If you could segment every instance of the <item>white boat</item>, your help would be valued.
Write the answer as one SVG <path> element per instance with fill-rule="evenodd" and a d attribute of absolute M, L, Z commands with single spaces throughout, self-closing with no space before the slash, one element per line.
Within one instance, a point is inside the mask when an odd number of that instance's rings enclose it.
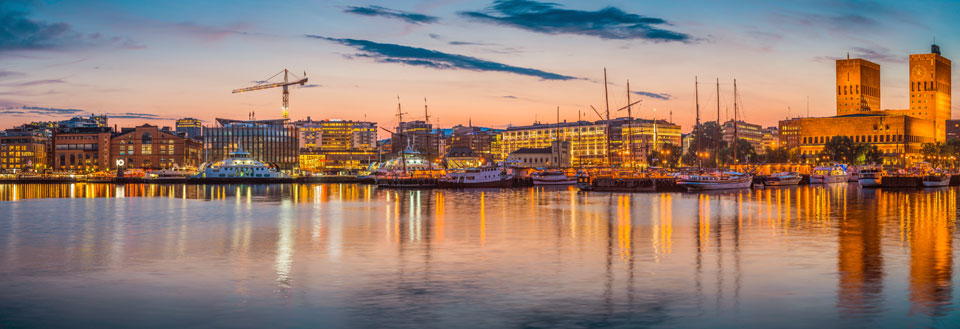
<path fill-rule="evenodd" d="M 538 172 L 531 175 L 532 180 L 534 185 L 572 185 L 577 183 L 577 178 L 567 176 L 564 171 L 560 170 L 545 170 L 547 171 Z"/>
<path fill-rule="evenodd" d="M 810 184 L 827 184 L 848 182 L 848 174 L 844 165 L 838 164 L 831 166 L 823 166 L 814 168 L 813 172 L 810 177 Z"/>
<path fill-rule="evenodd" d="M 474 168 L 451 170 L 439 181 L 440 186 L 445 187 L 477 188 L 480 187 L 509 187 L 513 185 L 513 176 L 509 174 L 502 167 L 481 167 Z"/>
<path fill-rule="evenodd" d="M 766 178 L 763 183 L 767 186 L 781 186 L 798 185 L 802 177 L 799 173 L 795 172 L 779 172 L 771 175 Z"/>
<path fill-rule="evenodd" d="M 752 184 L 753 178 L 751 175 L 737 172 L 726 172 L 722 173 L 708 174 L 689 175 L 678 178 L 677 185 L 687 188 L 689 191 L 710 190 L 735 189 L 749 188 Z"/>
<path fill-rule="evenodd" d="M 576 175 L 576 185 L 578 189 L 583 191 L 592 190 L 592 185 L 589 173 L 583 170 L 579 170 Z"/>
<path fill-rule="evenodd" d="M 876 168 L 867 168 L 859 170 L 859 174 L 858 181 L 861 187 L 880 187 L 882 183 L 882 178 L 887 174 L 882 169 Z"/>
<path fill-rule="evenodd" d="M 945 174 L 941 173 L 932 173 L 927 175 L 924 175 L 922 179 L 922 183 L 924 187 L 941 187 L 948 186 L 950 181 L 950 175 Z"/>
<path fill-rule="evenodd" d="M 223 160 L 210 163 L 203 164 L 200 169 L 200 173 L 192 178 L 215 179 L 273 179 L 288 178 L 288 176 L 274 168 L 256 159 L 250 157 L 249 153 L 243 151 L 241 147 L 236 151 L 229 153 L 229 157 Z"/>

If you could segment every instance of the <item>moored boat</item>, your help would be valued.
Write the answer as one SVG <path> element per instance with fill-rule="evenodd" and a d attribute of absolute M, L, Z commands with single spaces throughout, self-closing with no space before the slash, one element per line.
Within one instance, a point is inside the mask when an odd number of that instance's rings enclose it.
<path fill-rule="evenodd" d="M 779 172 L 771 175 L 767 177 L 763 180 L 763 184 L 767 186 L 781 186 L 798 185 L 802 177 L 799 173 L 795 172 Z"/>
<path fill-rule="evenodd" d="M 275 168 L 256 159 L 250 157 L 249 153 L 243 151 L 241 147 L 235 151 L 230 153 L 227 159 L 210 163 L 206 163 L 201 166 L 199 174 L 192 176 L 191 179 L 208 180 L 259 180 L 284 179 L 290 177 Z"/>
<path fill-rule="evenodd" d="M 848 174 L 844 165 L 838 164 L 831 166 L 823 166 L 814 168 L 813 172 L 810 177 L 810 184 L 827 184 L 848 182 Z"/>
<path fill-rule="evenodd" d="M 924 187 L 941 187 L 948 186 L 950 181 L 950 175 L 942 173 L 930 173 L 922 177 L 922 183 Z"/>
<path fill-rule="evenodd" d="M 577 183 L 577 178 L 567 176 L 565 172 L 561 170 L 545 170 L 547 171 L 538 172 L 531 175 L 532 180 L 534 185 L 572 185 Z"/>
<path fill-rule="evenodd" d="M 689 175 L 681 177 L 677 180 L 677 185 L 686 188 L 690 191 L 715 190 L 748 188 L 751 186 L 753 177 L 751 175 L 737 172 L 724 172 L 722 173 Z"/>
<path fill-rule="evenodd" d="M 882 183 L 882 179 L 886 174 L 884 170 L 879 168 L 864 168 L 859 171 L 858 181 L 861 187 L 880 187 Z"/>
<path fill-rule="evenodd" d="M 439 179 L 439 186 L 443 187 L 458 188 L 484 188 L 507 187 L 513 186 L 513 176 L 509 174 L 502 167 L 480 167 L 478 168 L 473 168 L 453 170 L 448 170 L 445 176 Z"/>

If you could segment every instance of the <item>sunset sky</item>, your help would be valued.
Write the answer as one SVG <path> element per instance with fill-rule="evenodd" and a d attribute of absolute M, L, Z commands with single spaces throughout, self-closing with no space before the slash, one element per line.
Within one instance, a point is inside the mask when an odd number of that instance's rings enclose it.
<path fill-rule="evenodd" d="M 928 52 L 934 37 L 948 59 L 960 59 L 960 1 L 558 1 L 361 1 L 4 1 L 0 3 L 0 128 L 32 121 L 60 119 L 91 112 L 111 115 L 111 124 L 130 126 L 145 123 L 170 126 L 179 117 L 196 117 L 211 125 L 216 117 L 244 119 L 253 111 L 258 119 L 280 118 L 281 89 L 232 94 L 231 89 L 251 86 L 285 68 L 309 78 L 308 86 L 291 88 L 291 118 L 370 120 L 393 128 L 398 95 L 409 118 L 422 119 L 425 97 L 432 115 L 444 127 L 465 123 L 494 127 L 555 121 L 558 105 L 562 120 L 576 120 L 579 110 L 596 119 L 589 105 L 604 109 L 603 68 L 608 70 L 611 109 L 626 105 L 626 80 L 643 106 L 634 111 L 643 117 L 670 117 L 688 132 L 694 119 L 694 77 L 701 79 L 700 98 L 705 120 L 716 119 L 716 78 L 720 78 L 721 108 L 732 117 L 733 81 L 736 77 L 745 120 L 769 126 L 790 115 L 806 115 L 808 97 L 811 116 L 835 115 L 834 59 L 847 56 L 865 58 L 882 65 L 882 109 L 908 108 L 908 54 Z"/>

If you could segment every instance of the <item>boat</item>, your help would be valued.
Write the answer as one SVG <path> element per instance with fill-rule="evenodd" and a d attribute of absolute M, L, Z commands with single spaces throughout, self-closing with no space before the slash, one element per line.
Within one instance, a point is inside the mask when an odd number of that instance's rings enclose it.
<path fill-rule="evenodd" d="M 767 177 L 763 180 L 763 185 L 768 186 L 783 186 L 798 185 L 802 177 L 799 173 L 795 172 L 779 172 L 771 175 Z"/>
<path fill-rule="evenodd" d="M 201 166 L 198 174 L 191 177 L 192 179 L 211 180 L 258 180 L 286 179 L 291 178 L 280 171 L 275 167 L 264 163 L 256 159 L 250 157 L 249 153 L 242 150 L 242 148 L 239 148 L 235 151 L 230 153 L 226 159 L 210 163 L 206 163 Z"/>
<path fill-rule="evenodd" d="M 942 173 L 936 172 L 922 176 L 922 183 L 924 187 L 941 187 L 948 186 L 950 182 L 950 175 Z"/>
<path fill-rule="evenodd" d="M 560 170 L 547 170 L 532 174 L 531 177 L 534 185 L 573 185 L 577 183 L 577 178 L 567 176 L 564 171 Z"/>
<path fill-rule="evenodd" d="M 179 181 L 188 179 L 196 174 L 196 170 L 193 170 L 186 168 L 175 167 L 162 170 L 151 172 L 146 175 L 146 178 L 150 180 L 163 181 Z"/>
<path fill-rule="evenodd" d="M 859 171 L 858 181 L 861 187 L 880 187 L 882 183 L 882 178 L 887 175 L 884 170 L 880 168 L 864 168 Z"/>
<path fill-rule="evenodd" d="M 507 173 L 505 169 L 500 167 L 480 167 L 476 168 L 470 168 L 464 169 L 448 170 L 445 176 L 439 179 L 439 187 L 462 188 L 482 188 L 511 187 L 514 185 L 513 176 Z"/>
<path fill-rule="evenodd" d="M 823 184 L 842 183 L 848 181 L 848 174 L 844 165 L 838 164 L 830 166 L 822 166 L 814 168 L 813 172 L 810 177 L 810 184 Z"/>
<path fill-rule="evenodd" d="M 677 185 L 685 188 L 689 191 L 716 190 L 749 188 L 752 184 L 753 178 L 751 175 L 737 172 L 723 172 L 721 173 L 688 175 L 680 177 L 677 181 Z"/>
<path fill-rule="evenodd" d="M 588 172 L 583 170 L 579 170 L 576 175 L 576 185 L 579 190 L 592 190 L 591 178 Z"/>

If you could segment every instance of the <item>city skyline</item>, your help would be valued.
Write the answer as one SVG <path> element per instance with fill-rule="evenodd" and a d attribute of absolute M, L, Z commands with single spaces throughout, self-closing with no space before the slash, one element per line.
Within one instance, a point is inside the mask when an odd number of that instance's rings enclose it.
<path fill-rule="evenodd" d="M 88 113 L 106 114 L 121 127 L 148 123 L 172 126 L 174 118 L 197 117 L 212 126 L 216 117 L 241 119 L 253 111 L 261 120 L 281 117 L 279 89 L 233 95 L 229 90 L 250 86 L 284 68 L 309 76 L 309 84 L 291 89 L 290 118 L 369 120 L 392 128 L 398 95 L 411 120 L 418 120 L 426 97 L 432 115 L 443 128 L 466 123 L 497 128 L 556 120 L 557 105 L 562 120 L 575 121 L 579 110 L 586 120 L 597 120 L 589 105 L 604 109 L 602 68 L 609 71 L 610 109 L 626 105 L 626 79 L 630 79 L 633 100 L 644 99 L 635 116 L 667 118 L 691 131 L 694 118 L 693 76 L 710 85 L 720 78 L 722 121 L 732 115 L 732 79 L 737 79 L 744 120 L 770 127 L 786 117 L 807 116 L 807 97 L 811 116 L 833 116 L 836 111 L 834 60 L 847 56 L 870 60 L 881 65 L 881 109 L 909 109 L 908 55 L 927 53 L 935 35 L 946 58 L 953 58 L 957 36 L 943 34 L 958 28 L 948 15 L 960 8 L 956 3 L 918 2 L 775 2 L 640 4 L 616 1 L 599 4 L 584 2 L 551 3 L 521 0 L 517 1 L 439 1 L 254 4 L 232 7 L 225 3 L 144 5 L 107 1 L 99 5 L 18 1 L 0 5 L 10 35 L 0 35 L 0 124 L 10 126 L 29 121 L 55 120 Z M 716 120 L 716 89 L 701 85 L 702 120 Z M 528 20 L 530 13 L 553 19 Z"/>

